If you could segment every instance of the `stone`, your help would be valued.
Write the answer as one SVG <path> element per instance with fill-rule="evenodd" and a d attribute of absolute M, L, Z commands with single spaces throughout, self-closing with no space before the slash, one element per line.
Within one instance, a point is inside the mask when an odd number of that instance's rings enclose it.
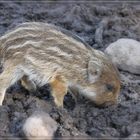
<path fill-rule="evenodd" d="M 134 74 L 140 74 L 140 42 L 137 41 L 132 39 L 122 38 L 120 39 L 119 39 L 115 42 L 110 44 L 106 49 L 105 52 L 111 59 L 116 66 L 121 70 L 127 71 Z"/>
<path fill-rule="evenodd" d="M 45 139 L 49 140 L 52 140 L 55 132 L 57 129 L 57 125 L 56 121 L 52 119 L 49 115 L 49 114 L 46 113 L 41 111 L 37 111 L 34 113 L 28 118 L 27 119 L 23 125 L 23 131 L 25 136 L 30 140 L 36 139 L 47 140 Z"/>

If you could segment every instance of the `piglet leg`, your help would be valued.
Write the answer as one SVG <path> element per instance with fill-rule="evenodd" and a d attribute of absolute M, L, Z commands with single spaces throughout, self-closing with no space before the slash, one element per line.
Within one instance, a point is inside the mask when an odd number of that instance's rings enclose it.
<path fill-rule="evenodd" d="M 2 105 L 5 95 L 6 89 L 12 85 L 16 82 L 22 77 L 23 77 L 23 73 L 22 70 L 21 70 L 16 66 L 14 64 L 14 66 L 10 64 L 6 64 L 8 65 L 5 65 L 5 67 L 3 71 L 0 75 L 0 105 Z"/>
<path fill-rule="evenodd" d="M 54 101 L 57 106 L 59 107 L 63 107 L 64 96 L 67 94 L 67 90 L 68 88 L 67 83 L 65 77 L 64 77 L 61 75 L 58 74 L 54 75 L 51 79 L 49 85 L 50 83 L 51 88 L 51 92 L 53 97 L 54 97 Z"/>

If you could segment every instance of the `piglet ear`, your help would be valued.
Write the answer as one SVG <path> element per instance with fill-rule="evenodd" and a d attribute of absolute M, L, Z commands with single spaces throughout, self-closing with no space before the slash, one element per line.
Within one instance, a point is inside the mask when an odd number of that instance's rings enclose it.
<path fill-rule="evenodd" d="M 101 67 L 101 63 L 99 61 L 95 60 L 90 60 L 88 64 L 88 79 L 90 83 L 95 83 L 98 79 L 99 81 L 99 79 L 101 75 L 102 68 Z"/>

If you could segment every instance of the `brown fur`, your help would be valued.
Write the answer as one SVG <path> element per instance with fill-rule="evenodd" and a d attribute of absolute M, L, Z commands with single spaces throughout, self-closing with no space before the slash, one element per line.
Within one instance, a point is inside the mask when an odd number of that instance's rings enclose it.
<path fill-rule="evenodd" d="M 58 27 L 46 23 L 30 22 L 19 25 L 17 28 L 16 28 L 8 32 L 0 38 L 0 54 L 1 64 L 3 67 L 3 71 L 0 76 L 0 104 L 2 105 L 6 89 L 11 85 L 15 83 L 17 80 L 21 80 L 22 85 L 29 90 L 36 90 L 36 85 L 41 86 L 47 83 L 49 83 L 51 87 L 54 98 L 55 103 L 59 106 L 63 106 L 63 101 L 64 97 L 68 90 L 72 91 L 74 93 L 78 92 L 93 101 L 98 105 L 110 102 L 112 103 L 116 103 L 118 96 L 120 88 L 120 82 L 118 72 L 111 62 L 105 54 L 92 48 L 78 37 L 67 31 Z M 107 89 L 107 87 L 112 87 L 111 89 Z"/>

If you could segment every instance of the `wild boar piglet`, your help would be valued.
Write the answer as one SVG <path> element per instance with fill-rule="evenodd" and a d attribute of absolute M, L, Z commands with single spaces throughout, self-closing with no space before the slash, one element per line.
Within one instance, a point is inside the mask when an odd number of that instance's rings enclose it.
<path fill-rule="evenodd" d="M 34 90 L 35 92 L 37 86 L 40 87 L 48 83 L 51 88 L 51 92 L 54 99 L 55 104 L 60 107 L 63 107 L 63 103 L 64 97 L 68 91 L 74 94 L 78 93 L 88 98 L 92 101 L 98 105 L 115 104 L 117 101 L 120 89 L 120 82 L 118 72 L 116 68 L 104 53 L 100 51 L 96 50 L 91 47 L 77 36 L 66 30 L 56 26 L 47 23 L 33 22 L 28 22 L 20 25 L 14 29 L 8 32 L 0 38 L 0 60 L 3 71 L 0 75 L 0 105 L 2 105 L 4 99 L 5 93 L 7 88 L 12 85 L 19 80 L 21 80 L 21 84 L 28 90 L 30 91 Z"/>

